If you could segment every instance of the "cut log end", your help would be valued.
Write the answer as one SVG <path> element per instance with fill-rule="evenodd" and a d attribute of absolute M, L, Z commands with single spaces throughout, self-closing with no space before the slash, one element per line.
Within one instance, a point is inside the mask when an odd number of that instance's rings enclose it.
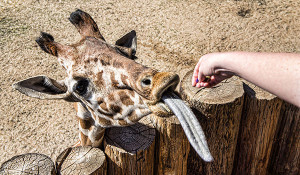
<path fill-rule="evenodd" d="M 255 85 L 243 79 L 242 79 L 244 91 L 246 92 L 249 97 L 255 98 L 259 100 L 271 100 L 275 98 L 276 98 L 276 96 Z"/>
<path fill-rule="evenodd" d="M 106 130 L 106 133 L 104 141 L 104 147 L 108 162 L 108 166 L 107 171 L 111 174 L 153 174 L 154 168 L 154 156 L 155 136 L 156 132 L 150 120 L 146 117 L 136 124 L 128 127 L 111 128 Z"/>
<path fill-rule="evenodd" d="M 154 127 L 150 127 L 150 126 L 145 124 L 148 122 L 146 120 L 142 120 L 146 122 L 144 125 L 140 122 L 134 125 L 126 127 L 117 127 L 106 129 L 105 138 L 107 144 L 111 146 L 115 146 L 116 147 L 121 148 L 120 151 L 128 152 L 132 154 L 136 154 L 140 151 L 146 150 L 152 143 L 155 139 L 155 131 Z M 150 122 L 149 120 L 148 123 Z"/>
<path fill-rule="evenodd" d="M 75 147 L 69 148 L 62 152 L 57 158 L 56 163 L 57 167 L 57 171 L 61 174 L 106 174 L 106 161 L 104 152 L 102 151 L 98 148 L 94 148 L 90 146 L 86 146 L 82 147 Z"/>
<path fill-rule="evenodd" d="M 181 93 L 183 99 L 187 101 L 191 106 L 206 115 L 205 110 L 205 104 L 209 105 L 220 104 L 225 104 L 234 102 L 237 99 L 242 97 L 244 93 L 242 81 L 238 77 L 234 76 L 232 78 L 225 80 L 214 87 L 212 88 L 197 88 L 192 86 L 191 81 L 193 72 L 192 70 L 188 72 L 187 73 L 182 80 L 180 86 L 180 95 Z"/>
<path fill-rule="evenodd" d="M 47 156 L 42 154 L 32 153 L 27 153 L 29 154 L 24 154 L 16 156 L 15 156 L 9 160 L 3 163 L 0 168 L 0 174 L 40 174 L 51 175 L 55 174 L 55 167 L 53 162 L 50 157 Z"/>

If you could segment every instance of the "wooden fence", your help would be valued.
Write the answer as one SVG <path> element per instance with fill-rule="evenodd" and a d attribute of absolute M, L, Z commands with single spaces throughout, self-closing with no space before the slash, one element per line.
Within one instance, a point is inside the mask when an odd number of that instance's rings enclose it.
<path fill-rule="evenodd" d="M 251 84 L 236 77 L 227 80 L 213 88 L 199 89 L 190 86 L 192 71 L 186 74 L 181 83 L 179 92 L 184 100 L 190 104 L 199 120 L 207 138 L 209 147 L 214 159 L 212 163 L 204 163 L 190 145 L 176 117 L 163 118 L 153 115 L 141 120 L 138 124 L 128 127 L 106 129 L 105 140 L 101 149 L 86 147 L 67 148 L 58 158 L 55 163 L 51 163 L 50 158 L 44 155 L 39 159 L 39 154 L 28 154 L 16 157 L 4 163 L 0 170 L 0 174 L 15 171 L 34 172 L 38 169 L 46 174 L 137 174 L 145 175 L 152 174 L 210 174 L 214 175 L 225 174 L 288 174 L 293 175 L 299 174 L 300 160 L 300 152 L 299 125 L 300 109 L 279 99 L 273 95 Z M 18 162 L 23 166 L 25 160 L 32 160 L 32 156 L 38 163 L 31 162 L 31 166 L 27 163 L 27 168 L 19 167 Z"/>

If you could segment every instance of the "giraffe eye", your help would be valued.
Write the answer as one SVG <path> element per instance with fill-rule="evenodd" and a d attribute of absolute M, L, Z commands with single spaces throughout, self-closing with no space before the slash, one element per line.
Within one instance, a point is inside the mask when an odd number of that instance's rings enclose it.
<path fill-rule="evenodd" d="M 84 95 L 87 91 L 87 89 L 89 84 L 88 80 L 84 79 L 83 80 L 79 80 L 77 84 L 75 86 L 75 92 L 79 94 L 80 95 Z"/>
<path fill-rule="evenodd" d="M 150 78 L 146 78 L 142 80 L 141 83 L 143 87 L 147 87 L 151 85 L 151 79 Z"/>

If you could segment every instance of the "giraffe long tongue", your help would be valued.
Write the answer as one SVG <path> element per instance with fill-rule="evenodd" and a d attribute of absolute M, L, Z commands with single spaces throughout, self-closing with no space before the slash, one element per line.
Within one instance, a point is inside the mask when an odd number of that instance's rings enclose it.
<path fill-rule="evenodd" d="M 178 118 L 189 141 L 195 150 L 204 161 L 208 162 L 212 162 L 213 158 L 209 150 L 207 142 L 203 131 L 196 117 L 189 107 L 181 100 L 178 96 L 171 92 L 165 92 L 162 97 L 162 99 Z"/>

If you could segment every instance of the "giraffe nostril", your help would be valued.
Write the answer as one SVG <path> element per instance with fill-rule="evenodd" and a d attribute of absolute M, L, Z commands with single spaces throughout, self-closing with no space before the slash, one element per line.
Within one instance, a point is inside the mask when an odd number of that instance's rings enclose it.
<path fill-rule="evenodd" d="M 141 85 L 144 87 L 149 87 L 151 85 L 151 81 L 152 82 L 150 78 L 144 78 L 143 80 L 142 78 Z"/>

